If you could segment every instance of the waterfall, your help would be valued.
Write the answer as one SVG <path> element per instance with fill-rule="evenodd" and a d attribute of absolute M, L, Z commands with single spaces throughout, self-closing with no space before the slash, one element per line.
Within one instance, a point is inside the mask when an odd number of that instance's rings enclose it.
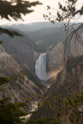
<path fill-rule="evenodd" d="M 44 53 L 40 54 L 40 55 L 37 59 L 35 65 L 35 72 L 38 78 L 42 81 L 47 81 L 48 79 L 48 77 L 46 71 L 46 53 Z"/>

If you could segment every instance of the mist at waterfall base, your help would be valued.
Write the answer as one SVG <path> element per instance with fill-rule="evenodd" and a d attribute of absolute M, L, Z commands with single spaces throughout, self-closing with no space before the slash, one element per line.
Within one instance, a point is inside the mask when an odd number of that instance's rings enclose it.
<path fill-rule="evenodd" d="M 35 66 L 35 72 L 38 78 L 43 82 L 47 81 L 48 79 L 47 73 L 46 70 L 46 53 L 41 53 L 43 54 L 40 54 L 36 61 Z"/>

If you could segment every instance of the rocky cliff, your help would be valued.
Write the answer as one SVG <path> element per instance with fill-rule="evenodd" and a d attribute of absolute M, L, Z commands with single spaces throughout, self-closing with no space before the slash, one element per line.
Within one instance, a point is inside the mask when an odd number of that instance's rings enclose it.
<path fill-rule="evenodd" d="M 48 72 L 52 72 L 56 70 L 60 70 L 58 69 L 62 68 L 63 64 L 64 59 L 63 61 L 64 49 L 64 47 L 62 42 L 58 43 L 56 43 L 58 44 L 54 46 L 51 50 L 47 52 L 47 68 Z"/>
<path fill-rule="evenodd" d="M 54 117 L 56 116 L 56 112 L 58 103 L 57 104 L 56 98 L 58 94 L 61 94 L 61 100 L 62 98 L 61 103 L 63 104 L 64 99 L 68 96 L 73 97 L 75 94 L 83 92 L 83 56 L 81 56 L 77 57 L 72 59 L 72 57 L 69 62 L 68 60 L 68 62 L 64 68 L 58 75 L 56 79 L 51 87 L 47 92 L 45 95 L 45 97 L 43 103 L 43 104 L 39 109 L 36 114 L 35 113 L 32 117 L 33 120 L 41 118 L 46 118 L 46 119 L 50 117 Z M 49 109 L 47 106 L 47 101 L 49 101 L 50 105 Z M 65 124 L 69 124 L 68 121 L 67 123 L 65 118 Z"/>
<path fill-rule="evenodd" d="M 48 86 L 46 87 L 50 87 L 55 80 L 57 76 L 58 73 L 63 69 L 64 63 L 64 57 L 63 59 L 64 53 L 64 46 L 62 42 L 58 43 L 57 42 L 57 46 L 56 44 L 55 46 L 51 48 L 51 50 L 47 52 L 47 70 L 49 79 L 48 82 Z"/>
<path fill-rule="evenodd" d="M 36 99 L 42 92 L 42 84 L 39 83 L 41 82 L 37 82 L 36 85 L 32 79 L 31 81 L 27 73 L 24 74 L 24 68 L 10 55 L 6 52 L 5 51 L 3 47 L 1 45 L 0 47 L 0 77 L 2 77 L 7 76 L 11 78 L 11 81 L 8 83 L 1 85 L 0 88 L 1 92 L 0 93 L 0 97 L 4 98 L 7 97 L 11 97 L 12 99 L 12 101 L 24 101 L 28 98 L 34 96 L 36 96 Z"/>

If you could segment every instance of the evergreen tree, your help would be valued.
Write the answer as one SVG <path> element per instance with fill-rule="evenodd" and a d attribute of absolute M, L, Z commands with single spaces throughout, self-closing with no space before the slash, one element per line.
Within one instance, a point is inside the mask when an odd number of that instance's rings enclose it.
<path fill-rule="evenodd" d="M 30 8 L 33 6 L 40 5 L 41 3 L 37 1 L 35 2 L 31 2 L 24 0 L 9 0 L 11 1 L 4 0 L 0 0 L 0 15 L 1 19 L 6 19 L 10 21 L 11 21 L 11 18 L 17 21 L 18 20 L 20 19 L 23 20 L 22 15 L 25 15 L 33 12 L 34 10 Z M 21 34 L 20 34 L 15 31 L 11 31 L 0 27 L 0 34 L 5 33 L 13 37 L 14 35 L 19 36 L 21 36 Z"/>
<path fill-rule="evenodd" d="M 11 17 L 12 18 L 17 21 L 17 20 L 21 19 L 22 21 L 22 15 L 25 15 L 30 13 L 34 11 L 34 10 L 31 9 L 32 6 L 37 6 L 35 5 L 41 4 L 37 1 L 35 2 L 31 2 L 24 0 L 9 0 L 11 1 L 5 0 L 0 0 L 0 16 L 2 20 L 3 18 L 8 20 L 11 21 Z M 26 104 L 24 103 L 17 103 L 19 102 L 11 103 L 11 102 L 9 98 L 5 98 L 3 99 L 4 98 L 0 99 L 0 124 L 25 124 L 25 123 L 21 117 L 22 116 L 27 115 L 25 114 L 27 113 L 23 112 L 22 107 L 26 106 Z M 13 31 L 0 27 L 0 34 L 5 33 L 12 37 L 15 35 L 17 36 L 21 36 L 23 35 L 18 33 L 18 32 L 11 30 Z M 8 83 L 12 81 L 11 80 L 9 77 L 0 77 L 0 86 L 4 84 L 4 83 Z M 1 44 L 3 42 L 1 41 L 0 41 Z M 1 92 L 2 92 L 1 88 L 0 91 Z"/>
<path fill-rule="evenodd" d="M 10 99 L 7 98 L 0 100 L 0 124 L 26 124 L 23 122 L 23 118 L 20 117 L 26 115 L 26 114 L 19 108 L 24 106 L 27 104 L 23 103 L 17 103 L 19 102 L 12 103 L 11 104 Z"/>

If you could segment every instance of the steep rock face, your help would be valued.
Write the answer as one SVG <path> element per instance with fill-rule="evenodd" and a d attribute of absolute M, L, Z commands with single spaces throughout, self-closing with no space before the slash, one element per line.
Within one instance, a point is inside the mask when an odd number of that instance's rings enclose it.
<path fill-rule="evenodd" d="M 22 70 L 21 66 L 16 62 L 12 56 L 5 52 L 4 48 L 0 45 L 0 75 L 8 75 L 12 76 L 13 74 L 18 73 Z"/>
<path fill-rule="evenodd" d="M 70 66 L 68 71 L 67 68 L 64 68 L 63 71 L 62 71 L 58 74 L 57 79 L 56 79 L 51 87 L 45 95 L 45 100 L 43 102 L 43 106 L 40 107 L 37 113 L 38 114 L 33 115 L 31 119 L 36 120 L 34 119 L 45 118 L 54 117 L 56 116 L 56 112 L 58 103 L 56 102 L 56 98 L 57 94 L 61 94 L 62 103 L 62 105 L 65 98 L 65 97 L 69 96 L 72 97 L 76 94 L 82 92 L 83 92 L 83 55 L 82 57 L 78 63 L 76 63 L 76 61 L 71 65 L 75 65 L 74 66 L 70 68 Z M 47 106 L 47 102 L 48 100 L 51 104 L 51 107 L 48 108 Z"/>
<path fill-rule="evenodd" d="M 63 58 L 64 52 L 64 47 L 62 42 L 59 43 L 55 46 L 49 51 L 47 53 L 47 71 L 50 79 L 51 78 L 56 77 L 56 75 L 59 73 L 57 72 L 61 72 L 60 71 L 63 67 L 63 60 L 64 62 Z"/>
<path fill-rule="evenodd" d="M 7 76 L 12 78 L 13 79 L 9 82 L 11 83 L 4 84 L 0 86 L 0 88 L 2 92 L 0 92 L 0 97 L 4 98 L 7 97 L 11 97 L 12 99 L 12 101 L 24 101 L 27 97 L 31 97 L 31 96 L 35 95 L 37 96 L 41 94 L 42 90 L 41 91 L 42 86 L 41 84 L 41 87 L 39 87 L 40 85 L 35 84 L 32 80 L 29 79 L 27 73 L 26 75 L 22 73 L 24 72 L 24 71 L 21 65 L 17 62 L 15 60 L 12 56 L 5 52 L 4 48 L 1 45 L 0 47 L 0 76 Z"/>
<path fill-rule="evenodd" d="M 38 54 L 35 50 L 35 48 L 34 50 L 35 44 L 27 37 L 29 36 L 26 36 L 22 33 L 24 32 L 17 31 L 19 32 L 24 35 L 22 36 L 24 37 L 16 37 L 12 38 L 7 35 L 3 34 L 2 36 L 1 34 L 1 39 L 4 41 L 3 44 L 2 44 L 6 51 L 13 56 L 13 57 L 22 67 L 25 73 L 26 72 L 27 74 L 29 79 L 31 80 L 40 87 L 42 88 L 42 84 L 38 82 L 40 82 L 40 81 L 35 74 L 35 70 L 34 68 L 36 59 L 38 55 Z"/>
<path fill-rule="evenodd" d="M 64 44 L 62 42 L 58 42 L 60 43 L 56 43 L 58 44 L 54 46 L 51 50 L 47 52 L 47 71 L 49 76 L 49 80 L 50 78 L 49 83 L 50 81 L 50 79 L 52 83 L 52 79 L 53 81 L 56 76 L 57 76 L 58 72 L 60 72 L 63 68 L 64 64 Z M 70 49 L 71 53 L 74 57 L 78 56 L 83 55 L 83 47 L 80 43 L 76 41 L 77 42 L 76 45 L 76 47 L 74 43 L 75 38 L 73 38 L 71 42 L 71 46 Z M 68 53 L 65 53 L 65 55 L 69 56 L 68 55 Z M 68 49 L 69 51 L 69 48 Z"/>
<path fill-rule="evenodd" d="M 30 102 L 26 100 L 34 96 L 35 96 L 35 100 L 42 92 L 42 90 L 30 80 L 29 80 L 27 76 L 25 76 L 24 79 L 18 79 L 17 81 L 13 81 L 7 84 L 2 85 L 0 88 L 2 91 L 0 94 L 0 97 L 3 98 L 8 98 L 6 97 L 11 98 L 12 101 L 19 101 L 22 102 L 20 101 L 24 102 L 25 101 Z"/>

